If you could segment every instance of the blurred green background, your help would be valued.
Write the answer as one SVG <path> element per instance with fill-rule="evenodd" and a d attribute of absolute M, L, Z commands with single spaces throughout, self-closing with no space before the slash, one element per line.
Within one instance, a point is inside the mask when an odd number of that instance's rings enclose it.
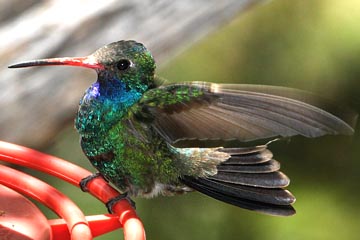
<path fill-rule="evenodd" d="M 173 81 L 203 81 L 249 83 L 288 86 L 308 90 L 349 105 L 360 112 L 360 27 L 360 2 L 355 0 L 339 1 L 331 0 L 297 1 L 277 0 L 248 11 L 223 28 L 207 37 L 169 63 L 159 67 L 158 74 Z M 360 139 L 358 135 L 353 138 L 334 136 L 311 139 L 297 137 L 288 142 L 282 141 L 270 145 L 276 159 L 282 163 L 282 169 L 292 180 L 289 188 L 297 198 L 295 205 L 297 215 L 290 217 L 272 217 L 230 206 L 197 193 L 174 197 L 160 197 L 150 200 L 136 199 L 137 212 L 142 219 L 146 229 L 148 239 L 330 239 L 359 239 L 360 193 L 359 189 L 360 177 Z M 82 153 L 78 141 L 78 136 L 72 125 L 68 126 L 54 141 L 51 147 L 45 151 L 90 169 L 92 168 Z M 87 215 L 106 213 L 105 207 L 95 199 L 73 187 L 49 177 L 43 177 L 70 196 L 84 211 Z M 122 234 L 120 230 L 96 239 L 119 239 Z M 57 216 L 47 211 L 49 218 Z"/>

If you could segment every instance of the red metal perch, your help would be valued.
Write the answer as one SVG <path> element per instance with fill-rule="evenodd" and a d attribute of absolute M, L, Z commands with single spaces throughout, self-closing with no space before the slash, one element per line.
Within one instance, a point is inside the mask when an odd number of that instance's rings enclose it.
<path fill-rule="evenodd" d="M 59 240 L 74 239 L 85 240 L 100 235 L 123 226 L 124 232 L 124 236 L 126 240 L 145 240 L 145 231 L 141 221 L 132 207 L 127 200 L 123 200 L 116 203 L 113 208 L 114 214 L 106 214 L 102 215 L 85 217 L 81 211 L 72 201 L 59 191 L 47 184 L 31 176 L 0 164 L 0 184 L 1 184 L 41 202 L 50 208 L 63 219 L 50 220 L 47 222 L 51 230 L 44 239 Z M 67 161 L 28 148 L 5 142 L 0 141 L 0 160 L 38 170 L 49 174 L 64 180 L 78 187 L 81 180 L 92 173 Z M 6 234 L 19 234 L 23 235 L 24 239 L 32 239 L 25 234 L 35 234 L 40 231 L 39 226 L 41 214 L 34 210 L 32 216 L 28 217 L 30 209 L 31 203 L 12 191 L 0 185 L 1 189 L 0 196 L 0 237 Z M 120 194 L 113 188 L 102 178 L 99 177 L 88 183 L 89 192 L 105 204 L 112 198 Z M 16 229 L 8 224 L 9 216 L 14 221 L 21 221 L 25 219 L 29 222 L 28 228 Z M 22 204 L 14 207 L 15 203 L 14 199 L 20 200 Z M 28 210 L 20 211 L 21 206 L 28 206 Z M 16 214 L 15 219 L 13 214 L 15 210 Z M 4 204 L 9 201 L 11 204 Z"/>

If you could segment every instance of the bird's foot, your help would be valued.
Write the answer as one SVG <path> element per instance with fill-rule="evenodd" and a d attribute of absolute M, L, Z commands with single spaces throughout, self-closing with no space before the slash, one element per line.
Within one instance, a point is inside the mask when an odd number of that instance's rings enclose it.
<path fill-rule="evenodd" d="M 94 179 L 98 177 L 102 177 L 102 175 L 98 172 L 96 173 L 94 173 L 82 179 L 79 183 L 80 189 L 84 192 L 89 192 L 89 190 L 87 186 L 89 183 L 90 182 Z"/>
<path fill-rule="evenodd" d="M 107 207 L 109 213 L 113 213 L 112 209 L 115 204 L 119 201 L 124 199 L 128 201 L 133 208 L 136 209 L 136 205 L 134 201 L 130 198 L 127 192 L 124 193 L 119 195 L 111 199 L 106 203 L 106 207 Z"/>

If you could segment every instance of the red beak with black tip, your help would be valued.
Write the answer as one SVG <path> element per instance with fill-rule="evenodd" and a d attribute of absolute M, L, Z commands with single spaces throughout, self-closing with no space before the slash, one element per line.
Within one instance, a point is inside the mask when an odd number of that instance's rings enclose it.
<path fill-rule="evenodd" d="M 89 68 L 94 69 L 104 69 L 104 66 L 98 62 L 94 56 L 90 55 L 91 56 L 83 57 L 75 57 L 53 58 L 47 59 L 33 60 L 19 63 L 8 66 L 10 68 L 20 68 L 36 66 L 44 66 L 63 65 L 76 66 Z"/>

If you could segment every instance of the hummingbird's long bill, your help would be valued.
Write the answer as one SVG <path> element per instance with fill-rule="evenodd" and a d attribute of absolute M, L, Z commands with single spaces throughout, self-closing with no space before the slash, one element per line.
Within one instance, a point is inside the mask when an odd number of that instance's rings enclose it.
<path fill-rule="evenodd" d="M 61 65 L 65 65 L 83 67 L 94 69 L 101 69 L 105 68 L 99 63 L 98 63 L 94 57 L 90 55 L 91 56 L 81 57 L 71 57 L 55 58 L 45 59 L 33 60 L 19 63 L 8 66 L 10 68 L 20 68 L 38 66 L 42 66 Z"/>

